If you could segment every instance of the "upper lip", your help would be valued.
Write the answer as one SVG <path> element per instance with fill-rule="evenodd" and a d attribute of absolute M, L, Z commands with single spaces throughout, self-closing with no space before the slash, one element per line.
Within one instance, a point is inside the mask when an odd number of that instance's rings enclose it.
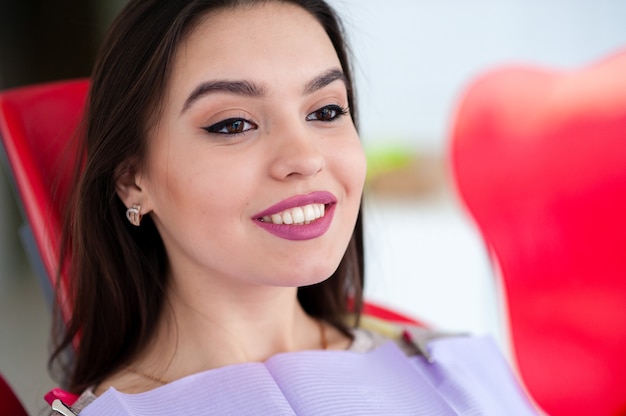
<path fill-rule="evenodd" d="M 303 195 L 298 195 L 287 198 L 258 213 L 254 217 L 255 219 L 262 218 L 265 216 L 270 216 L 292 208 L 305 206 L 312 204 L 331 204 L 337 201 L 336 197 L 331 193 L 327 191 L 316 191 Z"/>

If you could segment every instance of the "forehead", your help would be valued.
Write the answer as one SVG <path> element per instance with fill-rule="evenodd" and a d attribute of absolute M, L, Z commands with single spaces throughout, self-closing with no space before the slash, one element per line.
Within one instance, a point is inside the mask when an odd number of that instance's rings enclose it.
<path fill-rule="evenodd" d="M 307 11 L 296 5 L 279 2 L 266 2 L 257 5 L 223 9 L 210 13 L 199 22 L 179 46 L 174 58 L 172 81 L 178 84 L 196 81 L 200 78 L 245 79 L 280 78 L 287 82 L 295 76 L 315 75 L 331 66 L 340 67 L 340 63 L 331 41 L 320 23 Z"/>

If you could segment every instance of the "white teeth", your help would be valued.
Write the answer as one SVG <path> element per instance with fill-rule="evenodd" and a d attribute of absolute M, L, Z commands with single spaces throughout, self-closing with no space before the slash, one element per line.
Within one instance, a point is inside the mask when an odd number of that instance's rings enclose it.
<path fill-rule="evenodd" d="M 325 204 L 310 204 L 302 207 L 297 207 L 269 216 L 264 216 L 261 221 L 276 224 L 285 224 L 289 225 L 294 224 L 298 225 L 309 224 L 325 215 Z"/>
<path fill-rule="evenodd" d="M 304 212 L 302 208 L 301 207 L 297 207 L 292 209 L 292 214 L 293 220 L 295 224 L 300 224 L 304 222 L 305 220 Z"/>
<path fill-rule="evenodd" d="M 305 221 L 312 221 L 315 219 L 316 219 L 315 211 L 312 205 L 308 205 L 303 208 L 304 216 Z"/>

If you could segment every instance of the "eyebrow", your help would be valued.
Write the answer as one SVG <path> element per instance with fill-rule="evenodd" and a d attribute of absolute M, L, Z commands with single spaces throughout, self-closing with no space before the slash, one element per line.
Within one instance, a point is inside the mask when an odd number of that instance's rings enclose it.
<path fill-rule="evenodd" d="M 195 102 L 207 95 L 214 93 L 228 93 L 236 95 L 252 97 L 259 97 L 265 95 L 265 87 L 246 80 L 237 80 L 233 81 L 227 80 L 213 80 L 199 84 L 192 92 L 185 101 L 181 111 L 183 113 Z M 344 73 L 339 69 L 334 68 L 329 70 L 307 82 L 304 89 L 304 94 L 309 95 L 321 89 L 338 80 L 342 81 L 347 87 L 348 83 L 347 79 Z"/>
<path fill-rule="evenodd" d="M 348 82 L 346 77 L 344 73 L 339 69 L 335 69 L 328 70 L 328 71 L 308 82 L 305 87 L 304 92 L 307 96 L 317 91 L 338 80 L 342 81 L 347 88 Z"/>
<path fill-rule="evenodd" d="M 214 93 L 224 92 L 237 95 L 254 97 L 258 97 L 264 95 L 264 89 L 260 86 L 248 81 L 238 81 L 216 80 L 202 83 L 195 88 L 186 100 L 181 111 L 183 113 L 196 101 L 205 96 Z"/>

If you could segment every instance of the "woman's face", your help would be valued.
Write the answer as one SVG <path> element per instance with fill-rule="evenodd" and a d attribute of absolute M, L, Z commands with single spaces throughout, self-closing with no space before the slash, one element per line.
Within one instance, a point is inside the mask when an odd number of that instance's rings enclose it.
<path fill-rule="evenodd" d="M 164 241 L 174 279 L 219 279 L 227 284 L 299 286 L 320 282 L 332 274 L 340 262 L 352 233 L 358 211 L 365 174 L 364 156 L 355 127 L 348 112 L 347 94 L 340 63 L 331 42 L 320 24 L 304 10 L 289 4 L 267 3 L 262 5 L 221 11 L 205 18 L 179 46 L 159 122 L 149 130 L 147 162 L 135 179 L 138 200 L 127 200 L 128 205 L 139 202 L 152 217 Z"/>

